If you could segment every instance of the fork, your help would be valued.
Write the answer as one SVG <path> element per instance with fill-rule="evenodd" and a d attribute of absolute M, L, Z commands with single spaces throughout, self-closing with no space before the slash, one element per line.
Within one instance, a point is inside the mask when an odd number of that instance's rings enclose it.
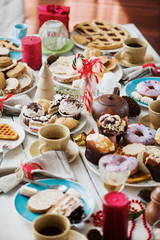
<path fill-rule="evenodd" d="M 10 148 L 6 143 L 4 146 L 3 144 L 2 150 L 3 154 L 1 160 L 0 161 L 0 165 L 1 165 L 4 158 L 7 153 L 10 149 Z"/>

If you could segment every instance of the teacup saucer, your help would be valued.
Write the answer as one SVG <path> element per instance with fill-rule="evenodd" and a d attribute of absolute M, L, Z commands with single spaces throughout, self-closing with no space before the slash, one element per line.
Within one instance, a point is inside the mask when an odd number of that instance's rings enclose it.
<path fill-rule="evenodd" d="M 74 239 L 83 240 L 87 240 L 87 238 L 85 236 L 78 232 L 73 230 L 70 230 L 69 235 L 69 236 L 68 240 L 76 240 Z M 35 238 L 34 240 L 36 240 Z"/>
<path fill-rule="evenodd" d="M 135 64 L 130 63 L 126 60 L 121 57 L 121 55 L 122 51 L 118 51 L 120 52 L 117 52 L 114 56 L 118 61 L 119 64 L 125 67 L 130 67 L 139 66 L 145 64 L 154 62 L 154 56 L 153 58 L 152 54 L 148 53 L 146 53 L 144 60 L 142 62 Z"/>
<path fill-rule="evenodd" d="M 139 122 L 144 125 L 150 128 L 150 129 L 154 129 L 155 130 L 151 122 L 150 121 L 149 114 L 148 114 L 144 116 L 140 119 L 140 121 Z"/>
<path fill-rule="evenodd" d="M 70 230 L 70 232 L 69 239 L 67 240 L 76 240 L 74 239 L 83 240 L 87 240 L 87 238 L 85 236 L 78 232 L 73 230 Z"/>
<path fill-rule="evenodd" d="M 66 150 L 64 151 L 66 156 L 68 160 L 68 162 L 71 162 L 75 160 L 79 153 L 79 149 L 76 143 L 70 140 L 69 140 Z M 40 144 L 38 139 L 37 141 L 36 141 L 32 144 L 31 145 L 29 149 L 29 152 L 32 157 L 36 157 L 36 156 L 40 155 L 40 153 L 38 149 Z"/>

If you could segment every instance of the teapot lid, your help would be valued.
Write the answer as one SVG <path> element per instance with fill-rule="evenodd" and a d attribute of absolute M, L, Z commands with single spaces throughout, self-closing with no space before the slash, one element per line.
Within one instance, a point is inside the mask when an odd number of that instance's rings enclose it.
<path fill-rule="evenodd" d="M 159 205 L 160 203 L 160 186 L 157 186 L 159 187 L 155 187 L 157 188 L 153 190 L 151 194 L 151 197 L 152 201 L 156 201 Z"/>
<path fill-rule="evenodd" d="M 117 105 L 121 104 L 122 100 L 120 99 L 122 98 L 117 95 L 113 94 L 107 94 L 100 96 L 98 99 L 98 101 L 103 105 L 110 106 Z"/>

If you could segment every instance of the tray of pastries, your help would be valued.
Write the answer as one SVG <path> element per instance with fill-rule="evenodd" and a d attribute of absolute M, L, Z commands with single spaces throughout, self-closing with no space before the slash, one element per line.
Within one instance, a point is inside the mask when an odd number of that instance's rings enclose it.
<path fill-rule="evenodd" d="M 106 21 L 101 21 L 93 19 L 92 22 L 83 22 L 75 25 L 74 27 L 74 31 L 71 36 L 71 38 L 76 45 L 84 49 L 87 47 L 91 47 L 100 49 L 101 50 L 111 50 L 121 48 L 123 44 L 123 41 L 129 37 L 130 37 L 130 34 L 128 30 L 123 27 L 119 25 L 110 23 Z"/>

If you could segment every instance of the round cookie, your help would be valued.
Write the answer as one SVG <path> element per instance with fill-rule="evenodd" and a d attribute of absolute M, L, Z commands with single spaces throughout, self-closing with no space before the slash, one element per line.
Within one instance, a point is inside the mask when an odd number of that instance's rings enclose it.
<path fill-rule="evenodd" d="M 12 69 L 6 72 L 7 77 L 12 78 L 16 78 L 20 76 L 26 72 L 27 70 L 27 69 L 24 64 L 21 63 L 17 65 Z"/>
<path fill-rule="evenodd" d="M 0 68 L 2 68 L 7 67 L 13 63 L 12 59 L 8 57 L 0 57 Z"/>
<path fill-rule="evenodd" d="M 3 74 L 0 70 L 0 90 L 4 89 L 6 86 L 6 81 L 4 73 Z"/>

